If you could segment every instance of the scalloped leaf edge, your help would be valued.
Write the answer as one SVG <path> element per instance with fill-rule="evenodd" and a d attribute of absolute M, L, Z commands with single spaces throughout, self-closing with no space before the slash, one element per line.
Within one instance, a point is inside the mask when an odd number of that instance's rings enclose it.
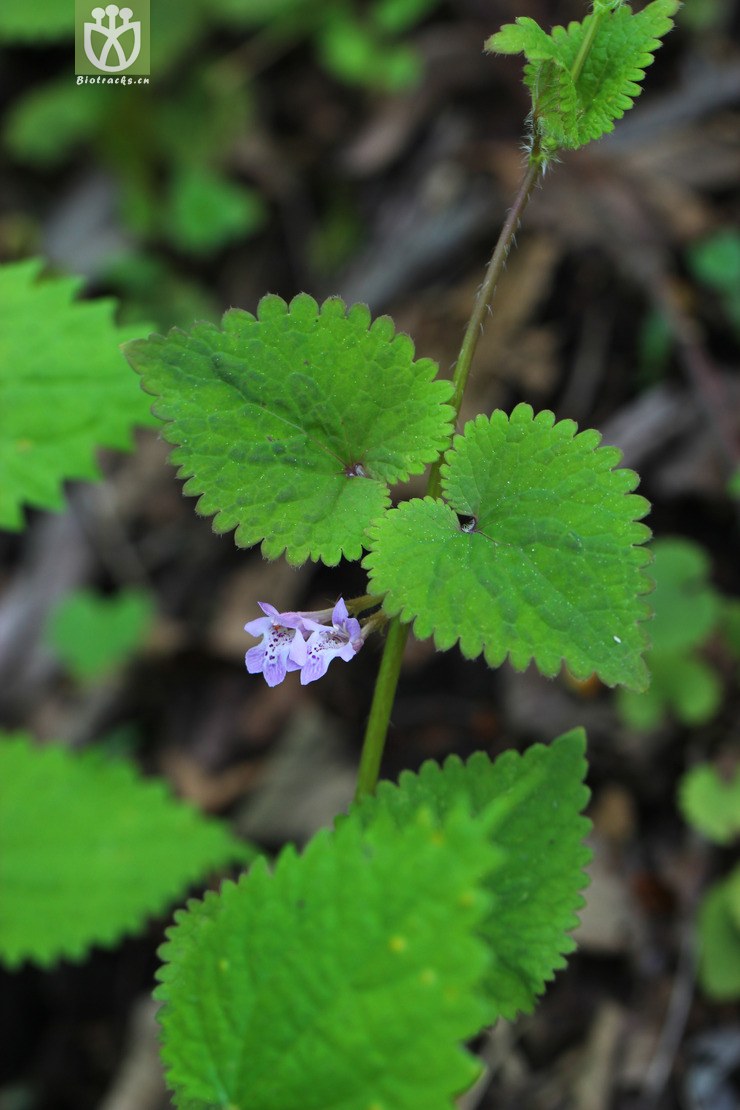
<path fill-rule="evenodd" d="M 196 321 L 191 330 L 173 326 L 165 335 L 156 332 L 121 344 L 121 351 L 139 376 L 142 390 L 156 399 L 151 407 L 152 415 L 162 422 L 161 435 L 173 447 L 169 460 L 176 469 L 176 477 L 183 482 L 183 494 L 196 498 L 195 510 L 198 515 L 211 518 L 213 531 L 223 536 L 233 531 L 235 546 L 246 549 L 259 544 L 263 557 L 271 561 L 284 556 L 291 565 L 301 565 L 308 560 L 334 567 L 343 559 L 356 562 L 368 548 L 364 541 L 354 545 L 347 541 L 336 546 L 329 555 L 323 553 L 313 544 L 292 547 L 286 542 L 265 537 L 241 543 L 239 536 L 241 525 L 225 518 L 225 510 L 211 508 L 208 493 L 198 481 L 192 469 L 177 458 L 182 443 L 172 430 L 173 417 L 168 414 L 167 404 L 155 390 L 147 385 L 145 374 L 137 365 L 136 352 L 138 345 L 150 343 L 160 346 L 171 340 L 188 339 L 197 329 L 225 334 L 227 320 L 241 317 L 255 323 L 293 314 L 303 318 L 340 317 L 359 322 L 366 332 L 387 340 L 390 345 L 403 347 L 420 381 L 438 386 L 440 410 L 448 410 L 447 437 L 450 441 L 454 432 L 454 409 L 448 402 L 453 392 L 452 382 L 438 376 L 439 366 L 435 360 L 426 356 L 417 357 L 413 339 L 405 332 L 397 331 L 391 315 L 383 314 L 374 318 L 368 305 L 358 302 L 348 305 L 340 296 L 332 295 L 319 302 L 308 293 L 299 293 L 288 302 L 277 294 L 267 293 L 259 301 L 255 313 L 236 307 L 225 310 L 219 324 L 208 321 Z M 391 479 L 367 477 L 386 489 L 380 516 L 391 506 L 390 485 L 408 481 L 412 474 L 420 473 L 434 458 L 430 457 L 427 463 L 413 469 L 408 467 Z"/>
<path fill-rule="evenodd" d="M 521 664 L 513 662 L 511 650 L 499 655 L 493 655 L 480 643 L 479 649 L 470 652 L 464 649 L 459 635 L 450 640 L 441 636 L 433 629 L 427 631 L 419 614 L 414 614 L 409 606 L 395 600 L 389 591 L 384 594 L 382 608 L 390 618 L 398 617 L 401 623 L 410 625 L 415 637 L 421 641 L 431 638 L 439 651 L 447 651 L 457 646 L 465 659 L 474 660 L 482 655 L 490 667 L 496 669 L 507 663 L 516 671 L 524 672 L 532 663 L 544 677 L 553 678 L 569 674 L 578 681 L 586 681 L 596 672 L 592 670 L 580 672 L 561 656 L 558 666 L 551 670 L 542 668 L 535 653 Z M 552 425 L 572 425 L 572 437 L 590 435 L 593 439 L 593 452 L 600 450 L 612 452 L 615 462 L 608 468 L 614 472 L 623 454 L 618 448 L 610 446 L 600 448 L 601 434 L 595 429 L 585 429 L 579 432 L 577 424 L 568 418 L 557 421 L 551 410 L 541 410 L 535 415 L 531 405 L 523 402 L 515 406 L 510 415 L 500 409 L 495 409 L 490 418 L 481 413 L 467 422 L 462 432 L 456 433 L 450 446 L 445 453 L 441 472 L 444 494 L 444 480 L 449 468 L 449 457 L 454 452 L 456 441 L 464 435 L 468 426 L 481 420 L 488 421 L 499 413 L 509 420 L 516 415 L 528 413 L 530 419 L 545 418 L 540 422 Z M 652 608 L 646 603 L 642 603 L 637 624 L 642 644 L 641 660 L 642 685 L 628 688 L 642 693 L 649 687 L 650 677 L 643 654 L 650 649 L 650 641 L 645 624 L 652 616 Z M 634 550 L 643 552 L 644 556 L 640 570 L 641 588 L 636 597 L 642 597 L 654 591 L 655 583 L 643 570 L 652 563 L 652 552 L 641 546 L 651 538 L 652 532 L 646 525 L 642 525 L 644 536 L 640 543 L 630 545 Z M 457 520 L 457 514 L 445 501 L 426 495 L 422 498 L 413 498 L 398 505 L 395 511 L 413 503 L 424 502 L 445 507 Z M 372 586 L 372 544 L 375 540 L 373 525 L 368 530 L 371 548 L 361 563 L 368 572 Z M 629 518 L 638 526 L 650 510 L 650 502 L 628 490 L 624 494 L 636 497 L 644 502 L 645 508 L 641 516 Z M 639 483 L 639 474 L 628 468 L 618 468 L 634 480 L 633 491 Z M 600 677 L 600 681 L 611 688 L 619 686 L 619 682 L 610 683 Z"/>

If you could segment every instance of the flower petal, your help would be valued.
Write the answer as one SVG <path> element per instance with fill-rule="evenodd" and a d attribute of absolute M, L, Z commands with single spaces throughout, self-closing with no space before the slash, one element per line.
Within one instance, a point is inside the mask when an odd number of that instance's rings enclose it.
<path fill-rule="evenodd" d="M 265 658 L 265 648 L 262 643 L 248 650 L 245 656 L 245 662 L 247 670 L 250 674 L 254 674 L 262 672 Z"/>
<path fill-rule="evenodd" d="M 268 656 L 263 669 L 263 673 L 268 686 L 273 687 L 279 684 L 285 679 L 287 670 L 286 661 L 281 654 Z"/>
<path fill-rule="evenodd" d="M 288 660 L 296 665 L 296 668 L 300 668 L 306 663 L 307 653 L 307 645 L 306 641 L 301 633 L 297 631 L 289 649 Z"/>
<path fill-rule="evenodd" d="M 272 620 L 268 617 L 261 617 L 249 622 L 244 626 L 244 630 L 253 636 L 263 636 L 269 631 L 272 626 Z"/>
<path fill-rule="evenodd" d="M 316 653 L 308 657 L 307 661 L 301 669 L 301 685 L 305 685 L 319 679 L 325 675 L 331 658 L 328 654 L 322 654 Z"/>
<path fill-rule="evenodd" d="M 347 620 L 349 615 L 346 604 L 343 599 L 340 597 L 334 607 L 332 614 L 332 622 L 335 628 L 342 628 Z"/>

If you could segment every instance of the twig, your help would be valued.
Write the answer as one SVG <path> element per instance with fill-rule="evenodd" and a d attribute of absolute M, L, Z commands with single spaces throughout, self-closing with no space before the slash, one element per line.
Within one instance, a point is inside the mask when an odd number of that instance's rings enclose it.
<path fill-rule="evenodd" d="M 682 901 L 683 919 L 681 927 L 679 955 L 670 997 L 657 1048 L 645 1075 L 640 1110 L 655 1110 L 667 1085 L 686 1026 L 694 993 L 697 969 L 697 910 L 707 874 L 708 846 L 696 835 L 691 833 L 691 841 L 694 857 L 690 867 L 691 881 L 688 889 L 684 891 Z"/>
<path fill-rule="evenodd" d="M 133 1010 L 126 1048 L 126 1054 L 113 1084 L 98 1110 L 158 1110 L 165 1105 L 166 1093 L 159 1053 L 158 1037 L 159 1032 L 156 1020 L 157 1004 L 147 997 L 138 1001 Z"/>
<path fill-rule="evenodd" d="M 698 322 L 684 308 L 671 273 L 665 250 L 650 219 L 641 202 L 623 179 L 609 179 L 599 183 L 598 197 L 602 200 L 605 215 L 613 228 L 609 240 L 630 273 L 639 279 L 651 301 L 665 319 L 675 342 L 678 355 L 698 401 L 714 433 L 714 437 L 731 473 L 740 465 L 740 443 L 731 418 L 733 406 L 723 386 L 722 380 L 705 347 Z"/>

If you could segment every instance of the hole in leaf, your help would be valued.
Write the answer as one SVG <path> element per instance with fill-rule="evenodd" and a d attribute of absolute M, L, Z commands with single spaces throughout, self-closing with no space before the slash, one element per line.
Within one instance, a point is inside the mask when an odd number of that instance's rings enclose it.
<path fill-rule="evenodd" d="M 458 519 L 461 532 L 470 533 L 474 532 L 477 526 L 477 519 L 473 516 L 465 516 L 458 513 Z"/>
<path fill-rule="evenodd" d="M 344 473 L 348 478 L 359 477 L 363 478 L 368 476 L 364 468 L 361 462 L 355 462 L 344 467 Z"/>

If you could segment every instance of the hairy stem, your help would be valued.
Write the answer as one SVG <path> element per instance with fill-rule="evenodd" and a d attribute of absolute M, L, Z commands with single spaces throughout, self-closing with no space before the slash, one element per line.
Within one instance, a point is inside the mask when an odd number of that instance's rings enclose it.
<path fill-rule="evenodd" d="M 512 207 L 506 218 L 483 282 L 479 290 L 465 334 L 453 378 L 454 391 L 452 404 L 458 415 L 476 347 L 486 314 L 512 245 L 517 227 L 542 170 L 537 150 L 533 150 L 528 166 Z M 402 625 L 397 617 L 390 621 L 373 698 L 362 751 L 356 794 L 357 799 L 367 793 L 372 793 L 376 786 L 392 708 L 399 677 L 403 651 L 408 635 L 408 625 Z M 427 492 L 429 496 L 438 497 L 441 489 L 440 470 L 444 455 L 443 451 L 431 469 Z"/>
<path fill-rule="evenodd" d="M 451 403 L 454 408 L 456 417 L 459 413 L 475 351 L 498 282 L 503 270 L 521 218 L 542 171 L 542 164 L 539 156 L 539 150 L 534 147 L 527 168 L 512 206 L 503 225 L 482 284 L 479 289 L 465 333 L 453 377 L 454 394 Z M 442 452 L 431 469 L 427 493 L 431 496 L 438 497 L 441 489 L 440 472 L 444 456 Z"/>
<path fill-rule="evenodd" d="M 541 165 L 537 159 L 531 159 L 518 191 L 501 231 L 482 284 L 478 292 L 470 319 L 467 326 L 453 378 L 454 392 L 452 402 L 456 414 L 459 413 L 462 400 L 474 354 L 494 292 L 512 245 L 518 225 L 542 170 Z"/>
<path fill-rule="evenodd" d="M 535 133 L 526 171 L 512 206 L 503 225 L 482 284 L 478 292 L 465 333 L 453 377 L 454 394 L 451 403 L 458 417 L 476 348 L 497 284 L 502 273 L 520 221 L 545 165 L 545 157 L 540 145 L 539 136 Z M 400 671 L 402 655 L 408 634 L 408 626 L 402 626 L 397 617 L 390 621 L 364 741 L 356 794 L 356 798 L 373 791 L 376 785 Z M 587 57 L 606 14 L 606 9 L 599 9 L 593 12 L 587 31 L 571 70 L 574 83 L 578 81 Z M 431 497 L 439 497 L 441 492 L 441 468 L 445 454 L 443 450 L 431 468 L 427 491 Z"/>

